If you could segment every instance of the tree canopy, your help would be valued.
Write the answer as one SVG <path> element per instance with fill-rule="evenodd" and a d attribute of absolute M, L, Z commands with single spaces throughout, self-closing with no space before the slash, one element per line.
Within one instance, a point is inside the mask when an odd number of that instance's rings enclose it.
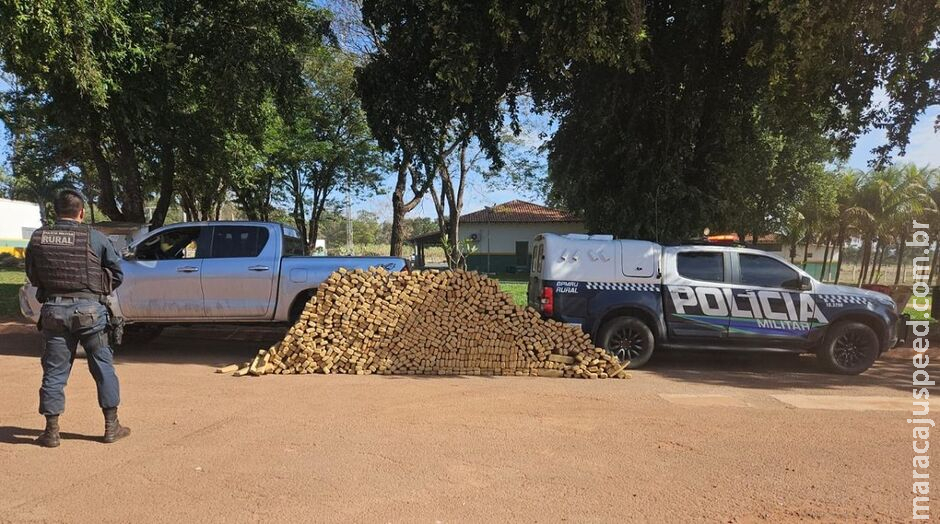
<path fill-rule="evenodd" d="M 756 2 L 599 1 L 595 0 L 479 3 L 448 0 L 366 0 L 362 7 L 364 22 L 376 32 L 378 44 L 369 62 L 359 71 L 360 89 L 373 131 L 385 149 L 406 148 L 422 155 L 447 128 L 475 136 L 498 167 L 501 161 L 499 132 L 506 118 L 515 123 L 518 97 L 531 96 L 537 109 L 555 113 L 560 125 L 549 145 L 549 178 L 552 198 L 583 214 L 590 228 L 620 235 L 670 240 L 701 232 L 701 227 L 723 225 L 730 207 L 750 196 L 750 217 L 731 218 L 761 228 L 765 216 L 801 191 L 821 163 L 849 155 L 860 132 L 873 128 L 885 129 L 888 141 L 877 151 L 881 164 L 906 146 L 910 129 L 926 106 L 940 102 L 940 12 L 930 0 L 803 3 L 775 0 Z M 883 93 L 884 103 L 873 103 L 874 95 Z"/>
<path fill-rule="evenodd" d="M 0 0 L 0 63 L 15 79 L 14 92 L 4 99 L 4 119 L 13 128 L 30 121 L 51 154 L 47 173 L 57 167 L 72 171 L 93 172 L 91 189 L 101 210 L 113 220 L 145 221 L 145 206 L 152 194 L 156 201 L 151 223 L 161 225 L 177 187 L 189 212 L 208 216 L 224 197 L 229 175 L 250 169 L 263 153 L 272 108 L 286 115 L 296 94 L 304 89 L 302 57 L 306 51 L 320 47 L 329 36 L 328 14 L 297 0 L 236 0 L 221 2 L 195 2 L 123 0 L 113 2 L 39 0 L 31 2 Z"/>

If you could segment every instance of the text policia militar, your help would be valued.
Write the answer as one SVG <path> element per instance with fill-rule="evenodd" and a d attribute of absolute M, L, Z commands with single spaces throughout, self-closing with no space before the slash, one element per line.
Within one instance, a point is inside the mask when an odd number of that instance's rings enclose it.
<path fill-rule="evenodd" d="M 922 319 L 911 319 L 907 321 L 908 328 L 913 335 L 913 360 L 912 391 L 913 399 L 912 418 L 906 420 L 911 425 L 913 437 L 913 470 L 912 503 L 913 519 L 922 520 L 930 518 L 929 501 L 929 429 L 935 426 L 935 422 L 929 417 L 929 391 L 926 387 L 935 385 L 935 381 L 931 380 L 927 368 L 929 357 L 926 353 L 929 346 L 927 336 L 929 332 L 929 315 L 931 299 L 927 298 L 930 291 L 928 281 L 931 268 L 930 240 L 926 224 L 913 221 L 913 238 L 905 244 L 915 249 L 922 249 L 924 256 L 913 257 L 913 308 L 920 313 Z"/>

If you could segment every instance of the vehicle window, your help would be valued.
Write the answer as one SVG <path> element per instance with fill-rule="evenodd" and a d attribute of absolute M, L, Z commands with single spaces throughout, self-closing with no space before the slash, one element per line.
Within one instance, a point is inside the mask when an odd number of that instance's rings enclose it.
<path fill-rule="evenodd" d="M 704 281 L 720 282 L 724 282 L 724 271 L 723 254 L 715 252 L 681 252 L 677 256 L 678 273 L 682 276 L 689 279 Z"/>
<path fill-rule="evenodd" d="M 137 246 L 135 252 L 137 259 L 146 261 L 202 258 L 204 255 L 200 245 L 201 227 L 183 227 L 169 230 L 159 235 L 147 239 Z"/>
<path fill-rule="evenodd" d="M 287 257 L 292 256 L 305 256 L 304 244 L 303 240 L 299 238 L 299 235 L 288 233 L 286 229 L 283 238 L 283 256 Z"/>
<path fill-rule="evenodd" d="M 215 226 L 213 230 L 213 237 L 211 258 L 252 258 L 258 256 L 264 248 L 268 241 L 269 235 L 267 228 L 254 226 Z"/>
<path fill-rule="evenodd" d="M 741 269 L 741 284 L 759 287 L 798 289 L 800 285 L 800 277 L 798 273 L 781 262 L 770 257 L 750 254 L 740 254 L 739 258 Z"/>

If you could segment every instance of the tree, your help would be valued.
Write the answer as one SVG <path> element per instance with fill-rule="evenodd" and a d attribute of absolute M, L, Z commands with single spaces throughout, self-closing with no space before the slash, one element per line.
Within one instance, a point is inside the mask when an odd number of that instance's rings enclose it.
<path fill-rule="evenodd" d="M 307 57 L 305 63 L 306 93 L 295 104 L 296 111 L 284 122 L 282 147 L 274 156 L 287 177 L 295 222 L 311 248 L 315 246 L 323 213 L 336 189 L 341 189 L 359 195 L 374 193 L 379 190 L 380 170 L 383 166 L 383 160 L 369 130 L 365 115 L 355 92 L 355 57 L 335 48 L 314 49 Z M 311 194 L 309 214 L 305 212 L 305 201 L 308 190 Z"/>
<path fill-rule="evenodd" d="M 266 117 L 260 109 L 269 98 L 282 110 L 301 87 L 301 61 L 296 51 L 317 45 L 328 33 L 326 14 L 301 2 L 288 0 L 246 0 L 238 2 L 62 2 L 43 0 L 27 3 L 6 0 L 0 1 L 0 59 L 3 69 L 14 76 L 22 87 L 23 99 L 42 108 L 42 127 L 61 129 L 75 147 L 55 146 L 68 165 L 94 168 L 98 184 L 97 198 L 100 209 L 113 220 L 145 221 L 145 202 L 155 194 L 156 206 L 151 219 L 152 226 L 163 223 L 181 177 L 198 174 L 201 184 L 187 179 L 180 187 L 183 200 L 201 213 L 218 205 L 231 171 L 249 168 L 255 155 L 238 156 L 240 152 L 261 150 Z"/>
<path fill-rule="evenodd" d="M 14 184 L 15 180 L 9 173 L 5 166 L 0 163 L 0 194 L 3 194 L 2 198 L 13 199 L 15 190 Z"/>
<path fill-rule="evenodd" d="M 911 166 L 892 166 L 887 168 L 873 170 L 860 176 L 856 188 L 851 195 L 851 205 L 842 211 L 843 230 L 851 226 L 862 239 L 861 264 L 857 285 L 875 282 L 880 275 L 883 262 L 889 247 L 892 243 L 898 246 L 898 265 L 895 272 L 895 283 L 899 282 L 901 261 L 903 257 L 903 242 L 908 237 L 912 219 L 933 220 L 937 212 L 937 207 L 928 190 L 928 173 Z M 838 268 L 836 279 L 838 283 Z"/>
<path fill-rule="evenodd" d="M 775 188 L 788 180 L 765 167 L 748 172 L 741 161 L 750 154 L 793 155 L 792 167 L 822 162 L 849 154 L 860 131 L 874 127 L 884 129 L 889 140 L 878 151 L 882 165 L 895 149 L 903 151 L 911 127 L 926 106 L 940 102 L 940 50 L 934 45 L 940 35 L 940 13 L 932 1 L 870 3 L 862 10 L 855 3 L 717 2 L 706 3 L 571 1 L 480 3 L 446 0 L 371 0 L 363 3 L 363 18 L 378 36 L 381 48 L 361 72 L 364 102 L 381 144 L 389 149 L 407 143 L 420 155 L 443 134 L 444 124 L 459 123 L 460 131 L 476 137 L 493 162 L 500 163 L 499 138 L 507 107 L 510 121 L 516 120 L 516 99 L 531 95 L 537 108 L 554 112 L 561 124 L 550 143 L 549 170 L 552 198 L 583 214 L 589 227 L 622 235 L 670 240 L 684 237 L 721 222 L 726 202 L 737 202 L 738 188 L 756 188 L 764 198 L 750 207 L 777 207 Z M 874 89 L 883 89 L 889 101 L 884 107 L 871 104 Z M 790 170 L 791 176 L 804 177 L 805 171 Z M 771 174 L 774 184 L 760 185 Z"/>

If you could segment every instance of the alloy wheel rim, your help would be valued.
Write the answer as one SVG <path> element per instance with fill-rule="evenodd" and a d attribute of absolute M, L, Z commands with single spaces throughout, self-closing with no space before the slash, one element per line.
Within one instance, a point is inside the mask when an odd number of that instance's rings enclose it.
<path fill-rule="evenodd" d="M 871 343 L 869 339 L 858 332 L 849 332 L 841 335 L 835 342 L 833 354 L 834 360 L 841 366 L 848 368 L 852 368 L 856 366 L 865 359 L 869 351 Z"/>
<path fill-rule="evenodd" d="M 635 360 L 641 356 L 646 350 L 643 338 L 639 331 L 629 328 L 622 328 L 614 333 L 611 337 L 608 346 L 608 350 L 612 353 L 622 362 Z"/>

